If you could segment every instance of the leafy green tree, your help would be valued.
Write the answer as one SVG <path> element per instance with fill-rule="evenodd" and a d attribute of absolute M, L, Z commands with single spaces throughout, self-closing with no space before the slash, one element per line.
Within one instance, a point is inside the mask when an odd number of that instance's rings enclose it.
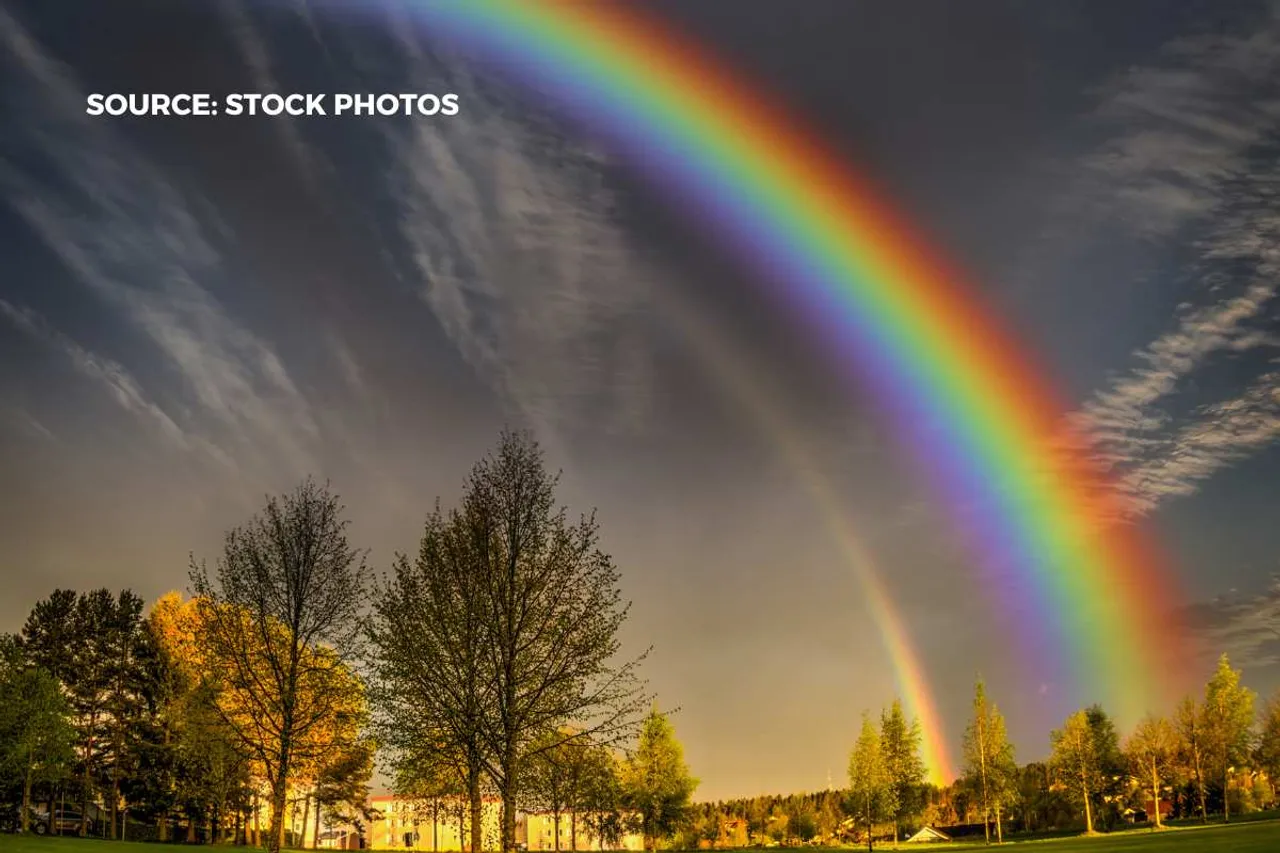
<path fill-rule="evenodd" d="M 1179 737 L 1179 750 L 1180 760 L 1186 767 L 1196 794 L 1202 822 L 1207 822 L 1207 810 L 1204 768 L 1206 758 L 1207 738 L 1204 709 L 1197 702 L 1194 697 L 1185 697 L 1178 705 L 1174 719 L 1175 728 Z"/>
<path fill-rule="evenodd" d="M 583 812 L 583 819 L 589 833 L 595 836 L 601 849 L 608 845 L 615 847 L 620 843 L 626 828 L 626 821 L 622 811 L 624 799 L 621 778 L 621 769 L 617 760 L 607 748 L 601 746 L 596 748 L 583 781 L 580 807 Z"/>
<path fill-rule="evenodd" d="M 925 779 L 925 768 L 919 753 L 921 740 L 921 733 L 918 720 L 907 721 L 903 712 L 900 701 L 895 700 L 889 710 L 882 713 L 880 734 L 881 748 L 893 793 L 894 811 L 894 841 L 896 845 L 903 823 L 920 814 L 924 805 L 922 796 Z"/>
<path fill-rule="evenodd" d="M 1081 710 L 1068 717 L 1062 729 L 1052 732 L 1053 755 L 1052 762 L 1059 771 L 1061 780 L 1072 794 L 1075 801 L 1083 806 L 1087 834 L 1093 834 L 1093 802 L 1102 782 L 1098 764 L 1098 752 L 1094 737 L 1094 729 L 1091 725 L 1086 711 Z"/>
<path fill-rule="evenodd" d="M 1229 792 L 1231 771 L 1235 764 L 1247 760 L 1252 746 L 1251 739 L 1255 713 L 1256 694 L 1240 683 L 1240 672 L 1231 667 L 1228 657 L 1225 653 L 1219 659 L 1215 672 L 1206 687 L 1203 713 L 1206 750 L 1208 761 L 1223 784 L 1223 799 L 1224 821 L 1229 820 Z"/>
<path fill-rule="evenodd" d="M 120 593 L 109 612 L 104 631 L 99 637 L 105 672 L 103 703 L 105 718 L 101 739 L 102 757 L 99 785 L 107 802 L 109 825 L 108 838 L 115 840 L 119 826 L 122 785 L 126 787 L 137 772 L 142 732 L 148 702 L 146 673 L 142 665 L 147 655 L 142 624 L 143 600 L 126 589 Z"/>
<path fill-rule="evenodd" d="M 482 783 L 491 762 L 483 735 L 484 720 L 495 700 L 486 646 L 489 630 L 484 592 L 464 525 L 456 512 L 446 516 L 438 505 L 427 519 L 416 560 L 398 556 L 390 579 L 375 593 L 374 617 L 369 627 L 374 675 L 372 690 L 379 736 L 395 764 L 414 777 L 413 766 L 433 768 L 427 775 L 436 782 L 455 777 L 468 798 L 473 852 L 482 840 Z"/>
<path fill-rule="evenodd" d="M 864 713 L 861 731 L 850 757 L 848 773 L 850 781 L 848 800 L 848 812 L 858 826 L 865 828 L 868 851 L 874 847 L 874 827 L 876 823 L 893 819 L 897 806 L 895 800 L 893 783 L 882 747 L 880 735 L 868 714 Z"/>
<path fill-rule="evenodd" d="M 1095 764 L 1098 774 L 1098 784 L 1093 794 L 1095 806 L 1094 810 L 1095 820 L 1101 816 L 1106 831 L 1110 831 L 1121 818 L 1122 798 L 1128 786 L 1128 775 L 1125 760 L 1119 744 L 1119 736 L 1113 721 L 1100 705 L 1095 704 L 1084 710 L 1091 732 L 1095 755 Z"/>
<path fill-rule="evenodd" d="M 1161 805 L 1161 790 L 1165 781 L 1170 777 L 1177 751 L 1177 734 L 1172 724 L 1166 718 L 1149 716 L 1142 721 L 1130 737 L 1125 751 L 1134 776 L 1149 785 L 1154 813 L 1151 818 L 1155 829 L 1162 828 Z"/>
<path fill-rule="evenodd" d="M 72 722 L 77 732 L 81 819 L 80 836 L 88 835 L 89 805 L 95 791 L 107 785 L 106 798 L 115 800 L 117 792 L 109 783 L 126 757 L 125 729 L 111 726 L 113 710 L 119 710 L 117 686 L 121 686 L 118 653 L 122 626 L 127 627 L 139 598 L 126 589 L 117 597 L 105 588 L 78 595 L 71 590 L 57 590 L 47 599 L 36 604 L 22 631 L 22 647 L 32 662 L 53 674 L 64 686 L 72 711 Z"/>
<path fill-rule="evenodd" d="M 977 796 L 983 817 L 986 840 L 990 844 L 990 822 L 994 816 L 998 841 L 1002 841 L 1002 812 L 1014 789 L 1014 775 L 1016 771 L 1013 748 L 1008 739 L 1004 719 L 997 706 L 988 700 L 984 682 L 980 679 L 976 682 L 971 719 L 964 738 L 965 773 L 967 782 Z"/>
<path fill-rule="evenodd" d="M 669 836 L 683 825 L 687 817 L 692 794 L 698 783 L 690 774 L 684 759 L 683 749 L 667 716 L 654 707 L 643 722 L 636 751 L 622 766 L 621 781 L 624 807 L 638 813 L 647 850 L 656 850 L 658 840 Z"/>
<path fill-rule="evenodd" d="M 555 507 L 558 478 L 547 471 L 541 449 L 528 434 L 504 432 L 496 450 L 473 468 L 456 519 L 465 531 L 466 554 L 484 606 L 486 688 L 491 690 L 482 720 L 488 773 L 503 798 L 502 850 L 513 851 L 522 763 L 535 757 L 534 737 L 567 725 L 604 742 L 613 742 L 631 732 L 647 700 L 635 675 L 644 656 L 619 663 L 619 634 L 629 608 L 621 598 L 618 573 L 611 558 L 599 548 L 599 529 L 593 515 L 570 523 L 565 509 Z"/>
<path fill-rule="evenodd" d="M 45 670 L 10 659 L 0 671 L 0 773 L 20 780 L 22 795 L 21 799 L 20 828 L 24 833 L 29 830 L 33 785 L 60 781 L 69 774 L 74 756 L 75 732 L 69 721 L 70 709 L 57 680 Z"/>
<path fill-rule="evenodd" d="M 1272 796 L 1274 800 L 1277 781 L 1280 781 L 1280 688 L 1265 702 L 1261 714 L 1257 752 L 1257 759 L 1259 767 L 1266 772 L 1272 788 Z"/>

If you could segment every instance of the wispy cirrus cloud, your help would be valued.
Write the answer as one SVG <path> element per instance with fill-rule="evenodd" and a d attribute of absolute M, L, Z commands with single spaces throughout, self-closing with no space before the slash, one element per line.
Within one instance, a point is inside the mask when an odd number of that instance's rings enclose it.
<path fill-rule="evenodd" d="M 1183 40 L 1167 47 L 1164 66 L 1133 70 L 1111 90 L 1100 115 L 1124 129 L 1085 162 L 1101 189 L 1094 195 L 1108 206 L 1108 214 L 1144 237 L 1160 241 L 1185 240 L 1193 255 L 1190 272 L 1197 286 L 1191 302 L 1182 304 L 1166 332 L 1132 354 L 1137 364 L 1094 395 L 1074 418 L 1094 436 L 1100 457 L 1116 472 L 1134 514 L 1147 514 L 1170 498 L 1194 494 L 1206 478 L 1280 440 L 1280 372 L 1273 368 L 1280 350 L 1280 211 L 1273 191 L 1280 181 L 1280 14 L 1277 10 L 1252 34 Z M 1198 376 L 1234 364 L 1238 391 L 1207 402 L 1192 399 Z"/>
<path fill-rule="evenodd" d="M 283 88 L 278 78 L 268 40 L 241 0 L 222 0 L 220 7 L 232 38 L 240 53 L 253 85 L 253 92 L 264 94 L 271 93 L 284 94 L 291 90 Z M 333 167 L 321 150 L 307 142 L 297 120 L 286 113 L 272 119 L 272 126 L 299 173 L 313 190 L 319 190 L 322 180 L 333 173 Z M 305 0 L 298 0 L 290 7 L 314 40 L 321 46 L 318 27 Z"/>
<path fill-rule="evenodd" d="M 121 407 L 157 428 L 161 436 L 179 448 L 186 450 L 189 446 L 184 432 L 163 409 L 147 397 L 136 378 L 122 365 L 117 362 L 92 353 L 55 329 L 30 309 L 17 306 L 0 298 L 0 314 L 26 334 L 61 351 L 80 374 L 100 384 Z"/>
<path fill-rule="evenodd" d="M 648 336 L 638 332 L 646 324 L 649 289 L 642 264 L 613 220 L 611 193 L 606 189 L 601 161 L 588 150 L 522 119 L 519 105 L 452 62 L 430 52 L 410 25 L 401 21 L 398 30 L 410 91 L 450 91 L 459 95 L 459 116 L 384 126 L 392 161 L 386 177 L 396 207 L 397 229 L 421 297 L 471 368 L 547 440 L 554 441 L 564 431 L 591 420 L 596 428 L 635 430 L 648 423 L 652 382 Z"/>
<path fill-rule="evenodd" d="M 1280 663 L 1280 574 L 1272 578 L 1270 584 L 1260 592 L 1252 595 L 1231 595 L 1194 607 L 1190 614 L 1193 623 L 1213 646 L 1228 653 L 1235 665 L 1246 667 L 1265 667 Z"/>
<path fill-rule="evenodd" d="M 275 351 L 240 322 L 215 293 L 226 277 L 220 252 L 198 216 L 204 200 L 185 193 L 101 121 L 88 118 L 83 112 L 84 94 L 71 72 L 45 51 L 14 17 L 0 8 L 0 64 L 29 92 L 22 121 L 12 123 L 5 145 L 0 148 L 0 193 L 40 242 L 107 308 L 119 313 L 162 356 L 162 372 L 177 378 L 180 389 L 162 407 L 131 372 L 64 334 L 41 324 L 31 312 L 9 305 L 6 316 L 64 350 L 79 370 L 108 384 L 123 407 L 161 424 L 169 438 L 205 434 L 201 447 L 221 447 L 251 470 L 257 465 L 283 465 L 306 471 L 317 427 L 308 404 Z"/>

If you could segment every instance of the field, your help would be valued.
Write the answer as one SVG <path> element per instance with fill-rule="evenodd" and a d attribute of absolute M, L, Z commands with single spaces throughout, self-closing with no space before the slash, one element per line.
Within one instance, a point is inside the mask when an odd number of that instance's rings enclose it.
<path fill-rule="evenodd" d="M 1167 850 L 1176 853 L 1274 853 L 1280 850 L 1280 821 L 1270 820 L 1248 823 L 1172 829 L 1157 833 L 1138 830 L 1087 838 L 1072 838 L 1006 843 L 1005 848 L 1029 849 L 1025 853 L 1162 853 Z M 0 853 L 160 853 L 162 845 L 137 842 L 112 842 L 90 839 L 0 835 Z M 975 843 L 900 845 L 901 850 L 973 850 L 984 847 L 980 841 Z M 808 853 L 821 853 L 822 848 L 801 848 Z M 893 845 L 877 845 L 877 850 L 891 850 Z M 851 853 L 861 848 L 845 848 Z"/>

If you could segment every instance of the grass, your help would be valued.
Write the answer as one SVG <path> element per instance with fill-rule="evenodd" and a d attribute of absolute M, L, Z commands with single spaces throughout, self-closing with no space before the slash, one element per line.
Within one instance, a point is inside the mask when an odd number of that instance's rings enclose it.
<path fill-rule="evenodd" d="M 1186 853 L 1274 853 L 1280 849 L 1280 821 L 1267 820 L 1232 824 L 1173 828 L 1157 833 L 1144 830 L 1132 830 L 1087 838 L 1077 837 L 1006 843 L 1005 848 L 1035 848 L 1035 853 Z M 141 842 L 113 842 L 90 839 L 9 835 L 0 835 L 0 853 L 159 853 L 161 845 Z M 899 850 L 978 850 L 985 846 L 979 841 L 966 843 L 899 845 Z M 893 845 L 877 845 L 877 850 L 891 850 Z M 803 848 L 808 853 L 820 853 L 818 848 Z M 845 848 L 851 853 L 860 848 Z M 247 852 L 254 848 L 239 848 Z"/>

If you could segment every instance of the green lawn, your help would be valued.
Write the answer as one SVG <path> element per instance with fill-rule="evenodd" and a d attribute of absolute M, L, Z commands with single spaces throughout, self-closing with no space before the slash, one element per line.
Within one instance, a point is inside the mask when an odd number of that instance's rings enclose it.
<path fill-rule="evenodd" d="M 1280 821 L 1272 820 L 1223 826 L 1193 827 L 1173 829 L 1158 833 L 1136 830 L 1088 838 L 1071 838 L 1007 843 L 1006 848 L 1034 847 L 1037 853 L 1180 853 L 1277 853 L 1280 849 Z M 35 837 L 3 834 L 0 838 L 0 853 L 157 853 L 161 850 L 183 848 L 187 845 L 162 845 L 137 842 L 110 842 L 92 839 Z M 983 847 L 981 842 L 967 843 L 900 845 L 901 850 L 974 851 Z M 802 848 L 808 853 L 822 853 L 819 848 Z M 891 850 L 893 845 L 877 845 L 877 850 Z M 857 848 L 849 848 L 849 853 L 855 853 Z M 189 847 L 193 853 L 201 848 Z"/>

